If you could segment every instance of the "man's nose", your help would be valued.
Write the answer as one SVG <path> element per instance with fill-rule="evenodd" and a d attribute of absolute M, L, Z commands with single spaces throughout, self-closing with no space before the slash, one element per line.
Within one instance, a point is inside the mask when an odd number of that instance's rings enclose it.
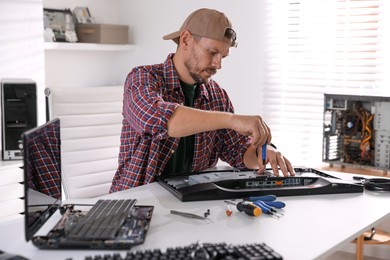
<path fill-rule="evenodd" d="M 213 67 L 215 67 L 217 69 L 221 69 L 222 67 L 222 55 L 215 55 L 213 59 L 213 64 L 212 62 Z"/>

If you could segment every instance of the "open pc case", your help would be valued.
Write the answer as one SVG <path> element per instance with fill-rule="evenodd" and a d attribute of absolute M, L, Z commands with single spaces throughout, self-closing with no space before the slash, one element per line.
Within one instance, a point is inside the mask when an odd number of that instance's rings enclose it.
<path fill-rule="evenodd" d="M 380 169 L 386 172 L 390 169 L 390 97 L 376 96 L 343 95 L 337 94 L 325 94 L 324 99 L 323 145 L 323 162 L 337 165 Z"/>

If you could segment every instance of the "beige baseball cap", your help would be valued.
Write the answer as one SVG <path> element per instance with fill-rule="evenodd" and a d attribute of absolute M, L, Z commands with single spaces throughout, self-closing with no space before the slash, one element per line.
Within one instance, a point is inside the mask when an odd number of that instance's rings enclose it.
<path fill-rule="evenodd" d="M 232 27 L 230 20 L 226 17 L 224 13 L 218 11 L 213 9 L 202 8 L 191 13 L 184 22 L 179 31 L 174 32 L 170 34 L 163 36 L 163 40 L 172 40 L 178 44 L 179 37 L 182 31 L 189 30 L 192 34 L 211 39 L 222 41 L 228 43 L 232 47 L 237 47 L 236 34 Z M 233 35 L 232 39 L 225 37 L 226 30 L 230 30 Z"/>

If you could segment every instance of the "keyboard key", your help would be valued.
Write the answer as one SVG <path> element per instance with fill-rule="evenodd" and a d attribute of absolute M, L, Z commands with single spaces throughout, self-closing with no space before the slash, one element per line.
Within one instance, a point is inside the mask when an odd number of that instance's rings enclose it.
<path fill-rule="evenodd" d="M 101 259 L 108 260 L 112 259 L 119 260 L 146 259 L 146 260 L 151 259 L 167 260 L 171 259 L 175 260 L 188 259 L 231 259 L 254 260 L 281 260 L 284 258 L 267 245 L 264 243 L 233 245 L 228 245 L 225 243 L 196 243 L 183 247 L 174 247 L 169 248 L 164 252 L 159 249 L 130 251 L 122 257 L 118 254 L 112 255 L 98 255 L 85 257 L 85 260 L 96 260 Z"/>

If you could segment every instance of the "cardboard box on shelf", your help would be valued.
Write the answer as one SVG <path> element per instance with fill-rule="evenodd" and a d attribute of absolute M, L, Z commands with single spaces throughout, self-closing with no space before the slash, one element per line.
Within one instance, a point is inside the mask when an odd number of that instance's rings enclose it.
<path fill-rule="evenodd" d="M 125 25 L 101 24 L 77 24 L 76 29 L 77 34 L 79 42 L 89 43 L 112 44 L 129 44 L 129 26 Z"/>

